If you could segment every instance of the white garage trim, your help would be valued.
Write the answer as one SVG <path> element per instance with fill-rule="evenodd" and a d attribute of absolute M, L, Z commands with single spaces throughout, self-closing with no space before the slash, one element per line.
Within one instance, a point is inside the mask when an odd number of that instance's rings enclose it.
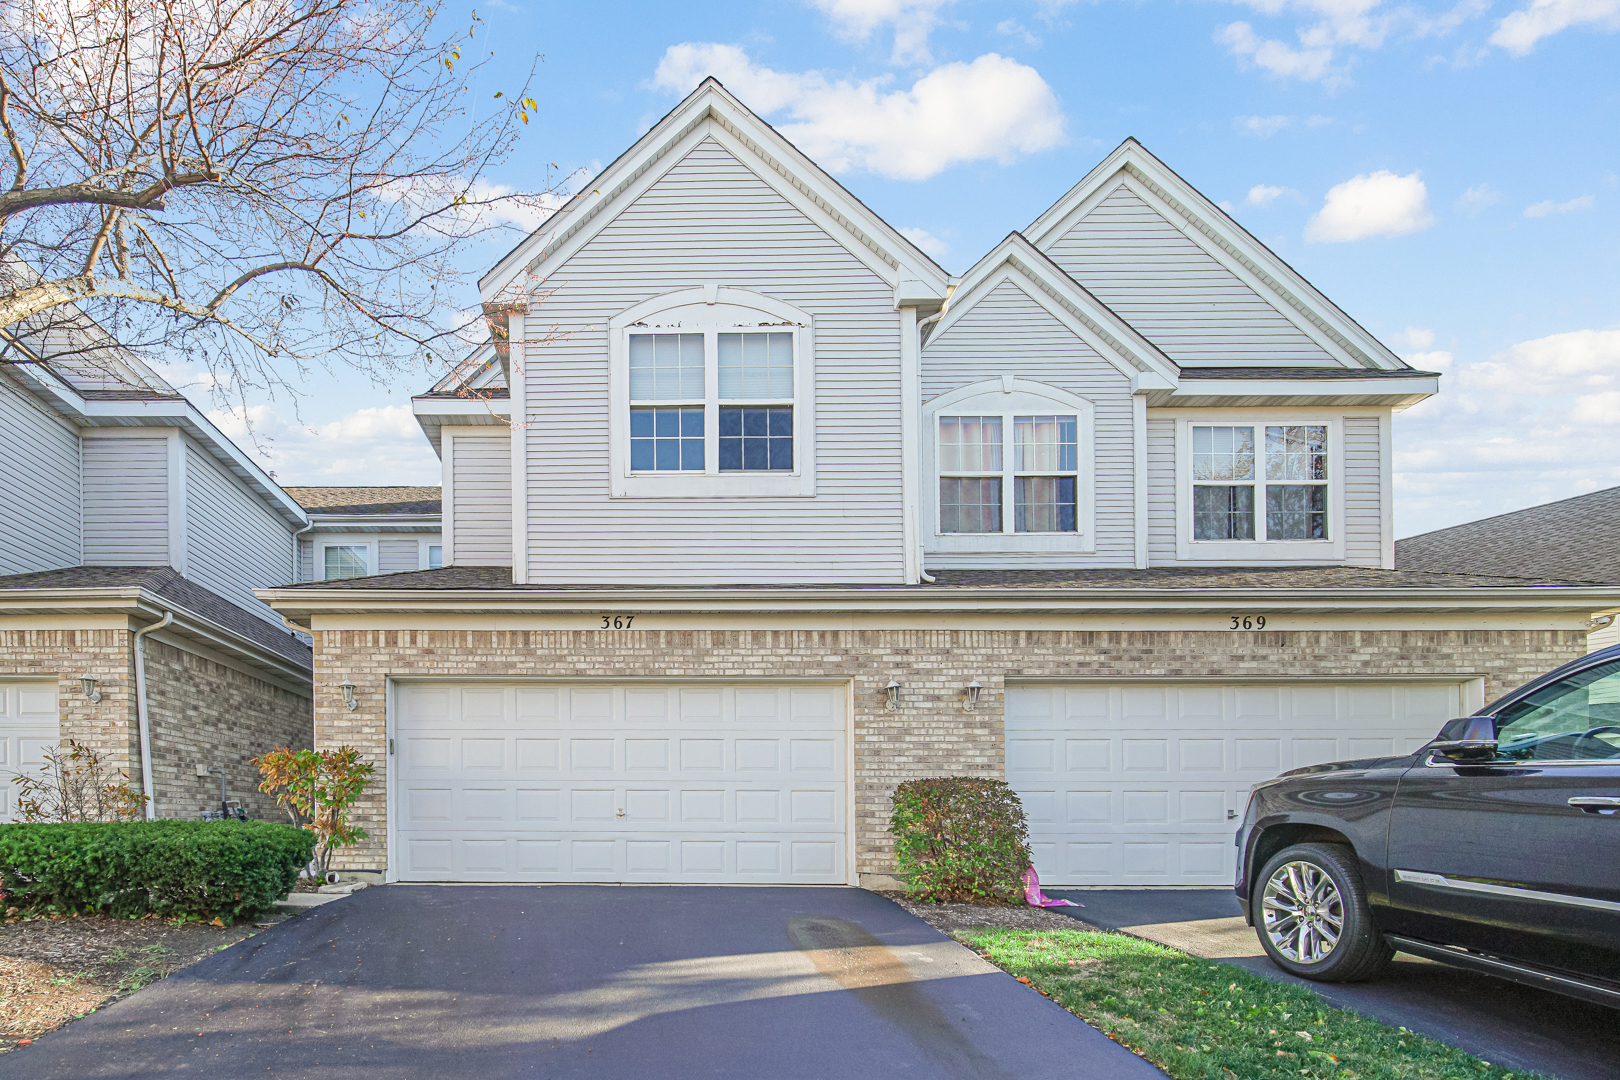
<path fill-rule="evenodd" d="M 469 881 L 847 884 L 854 878 L 849 683 L 682 680 L 570 681 L 564 680 L 390 680 L 387 732 L 388 881 Z"/>
<path fill-rule="evenodd" d="M 1234 876 L 1232 836 L 1253 785 L 1290 769 L 1336 760 L 1405 754 L 1432 739 L 1444 721 L 1477 708 L 1483 682 L 1473 675 L 1432 675 L 1412 678 L 1162 677 L 1026 680 L 1008 687 L 1006 701 L 1006 776 L 1025 804 L 1036 868 L 1045 884 L 1080 886 L 1229 886 Z"/>

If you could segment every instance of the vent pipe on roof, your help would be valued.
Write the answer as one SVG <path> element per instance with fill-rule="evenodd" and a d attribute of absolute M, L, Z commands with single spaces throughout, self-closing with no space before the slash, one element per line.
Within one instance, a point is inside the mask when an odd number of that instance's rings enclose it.
<path fill-rule="evenodd" d="M 134 655 L 136 700 L 143 792 L 146 796 L 145 807 L 145 820 L 156 820 L 156 810 L 151 759 L 150 727 L 146 688 L 143 639 L 146 635 L 170 625 L 174 618 L 172 612 L 166 612 L 162 620 L 138 630 L 134 636 Z"/>

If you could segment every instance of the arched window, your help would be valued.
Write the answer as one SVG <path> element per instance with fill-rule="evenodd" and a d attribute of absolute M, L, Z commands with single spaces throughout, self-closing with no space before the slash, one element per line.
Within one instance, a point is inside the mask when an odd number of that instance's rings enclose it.
<path fill-rule="evenodd" d="M 746 290 L 709 285 L 662 295 L 631 308 L 610 321 L 612 446 L 610 455 L 613 495 L 620 497 L 761 497 L 814 495 L 813 323 L 810 315 L 789 304 Z"/>
<path fill-rule="evenodd" d="M 940 396 L 926 405 L 925 468 L 931 481 L 925 488 L 925 543 L 934 551 L 991 552 L 1094 551 L 1094 406 L 1090 401 L 1046 384 L 1008 377 L 975 384 Z"/>

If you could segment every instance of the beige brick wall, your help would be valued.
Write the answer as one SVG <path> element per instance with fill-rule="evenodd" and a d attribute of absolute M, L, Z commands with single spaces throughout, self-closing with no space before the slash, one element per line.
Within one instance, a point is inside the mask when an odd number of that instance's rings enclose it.
<path fill-rule="evenodd" d="M 194 776 L 196 762 L 227 767 L 229 795 L 242 799 L 252 815 L 274 820 L 281 816 L 272 799 L 257 792 L 257 774 L 246 759 L 276 745 L 310 746 L 312 729 L 310 700 L 214 661 L 149 638 L 145 641 L 149 711 L 152 722 L 154 784 L 160 817 L 195 817 L 200 810 L 218 808 L 218 776 L 205 781 Z M 133 633 L 122 629 L 90 630 L 0 630 L 0 675 L 32 675 L 58 681 L 61 742 L 73 739 L 96 749 L 106 767 L 119 771 L 140 789 L 139 736 L 134 693 Z M 77 677 L 87 671 L 97 677 L 102 700 L 93 704 L 84 697 Z"/>
<path fill-rule="evenodd" d="M 1585 632 L 1504 630 L 1342 631 L 1236 633 L 1193 631 L 862 631 L 735 630 L 691 631 L 423 631 L 335 630 L 316 633 L 316 746 L 354 745 L 375 763 L 378 776 L 357 808 L 356 819 L 371 835 L 366 843 L 343 854 L 336 864 L 345 869 L 381 869 L 385 863 L 385 688 L 388 677 L 522 676 L 566 679 L 683 678 L 853 681 L 857 871 L 862 875 L 892 873 L 892 850 L 886 833 L 892 789 L 901 780 L 945 774 L 1003 775 L 1003 689 L 1008 678 L 1042 676 L 1151 675 L 1233 676 L 1247 674 L 1312 676 L 1483 673 L 1487 700 L 1585 652 Z M 976 712 L 962 711 L 960 689 L 975 677 L 986 687 Z M 883 687 L 893 677 L 905 687 L 902 708 L 893 714 L 883 708 Z M 346 710 L 336 688 L 346 676 L 355 684 L 361 706 Z"/>
<path fill-rule="evenodd" d="M 152 726 L 152 765 L 159 817 L 196 818 L 201 811 L 219 808 L 219 776 L 197 777 L 196 765 L 225 768 L 227 797 L 241 800 L 250 816 L 268 820 L 286 820 L 273 797 L 258 792 L 259 774 L 249 759 L 281 745 L 299 749 L 311 746 L 312 726 L 310 699 L 199 655 L 150 639 L 145 642 L 149 716 Z"/>

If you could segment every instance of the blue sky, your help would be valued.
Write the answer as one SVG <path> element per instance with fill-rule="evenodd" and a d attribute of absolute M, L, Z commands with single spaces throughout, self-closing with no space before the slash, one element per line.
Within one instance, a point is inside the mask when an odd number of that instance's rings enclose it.
<path fill-rule="evenodd" d="M 1134 135 L 1410 362 L 1445 372 L 1441 395 L 1396 420 L 1397 533 L 1402 536 L 1620 483 L 1620 10 L 1620 0 L 1469 0 L 1447 7 L 1360 0 L 1046 3 L 931 0 L 770 0 L 757 4 L 567 4 L 498 0 L 479 9 L 495 59 L 473 92 L 486 98 L 544 54 L 533 94 L 542 109 L 494 180 L 520 189 L 543 185 L 548 163 L 588 172 L 613 159 L 709 71 L 784 131 L 877 211 L 959 273 L 1012 229 L 1024 227 L 1125 137 Z M 408 398 L 430 378 L 383 388 L 353 376 L 313 382 L 296 418 L 284 402 L 255 410 L 264 453 L 283 483 L 437 483 L 437 462 L 408 415 Z M 505 250 L 491 243 L 485 265 Z"/>

